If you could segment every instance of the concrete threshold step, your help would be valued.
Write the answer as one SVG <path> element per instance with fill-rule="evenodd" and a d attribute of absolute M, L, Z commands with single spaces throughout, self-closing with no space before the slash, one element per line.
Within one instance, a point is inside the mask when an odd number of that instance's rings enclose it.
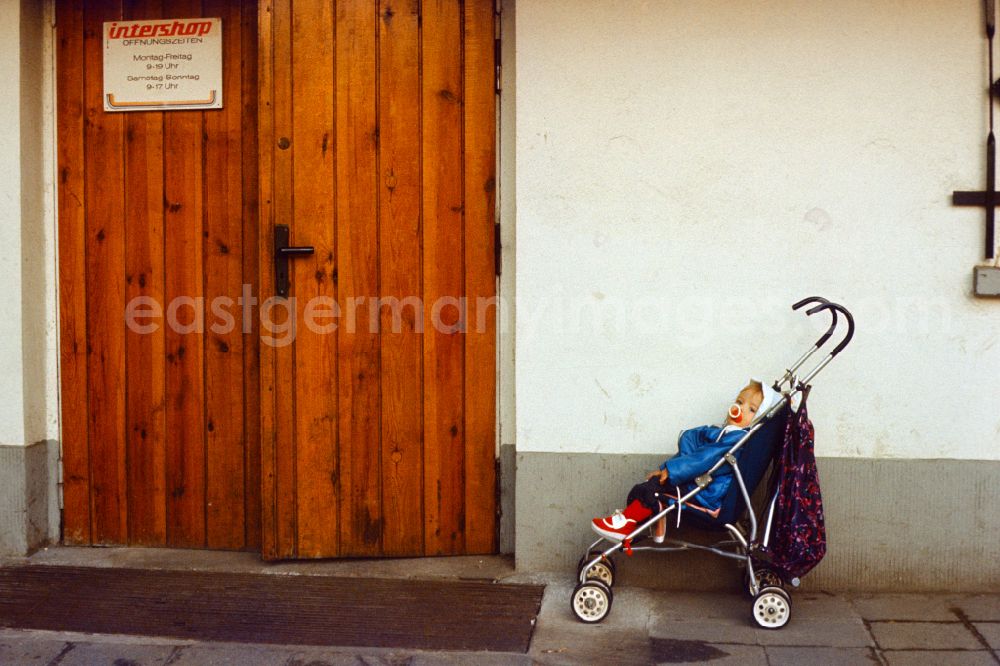
<path fill-rule="evenodd" d="M 424 580 L 446 579 L 494 582 L 511 578 L 514 573 L 513 557 L 508 555 L 407 558 L 305 560 L 296 561 L 264 562 L 257 553 L 245 552 L 158 548 L 94 547 L 56 546 L 43 549 L 26 558 L 0 559 L 0 567 L 26 565 L 139 569 L 177 571 L 195 571 L 258 574 L 385 578 Z"/>

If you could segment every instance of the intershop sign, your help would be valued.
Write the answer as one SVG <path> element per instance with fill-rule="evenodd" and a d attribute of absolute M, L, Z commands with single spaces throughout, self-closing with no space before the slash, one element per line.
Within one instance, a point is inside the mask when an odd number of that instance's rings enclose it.
<path fill-rule="evenodd" d="M 109 112 L 163 110 L 217 109 L 223 107 L 222 24 L 221 18 L 188 18 L 139 21 L 116 21 L 103 23 L 104 47 L 104 110 Z"/>

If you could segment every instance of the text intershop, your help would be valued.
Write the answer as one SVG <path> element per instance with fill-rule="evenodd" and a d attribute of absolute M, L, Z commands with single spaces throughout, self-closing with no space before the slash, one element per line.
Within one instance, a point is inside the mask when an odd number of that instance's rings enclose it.
<path fill-rule="evenodd" d="M 151 37 L 198 36 L 205 36 L 212 29 L 212 21 L 173 21 L 156 24 L 137 24 L 121 26 L 113 22 L 108 33 L 111 39 L 129 39 Z"/>

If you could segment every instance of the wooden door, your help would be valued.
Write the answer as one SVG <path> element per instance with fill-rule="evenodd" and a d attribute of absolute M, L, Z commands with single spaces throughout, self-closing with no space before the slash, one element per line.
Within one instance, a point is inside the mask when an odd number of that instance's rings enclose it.
<path fill-rule="evenodd" d="M 208 316 L 216 299 L 239 298 L 244 284 L 257 293 L 257 19 L 256 2 L 233 0 L 59 0 L 57 10 L 58 201 L 62 435 L 64 476 L 64 540 L 71 544 L 122 544 L 256 550 L 260 545 L 259 368 L 256 328 L 244 335 L 240 326 L 212 328 L 213 319 L 199 319 L 195 311 L 200 300 Z M 105 21 L 221 16 L 224 42 L 223 110 L 109 113 L 102 108 L 102 26 Z M 143 319 L 139 331 L 126 325 L 126 306 L 140 296 L 167 314 L 174 302 L 177 326 L 168 325 L 166 318 Z"/>
<path fill-rule="evenodd" d="M 314 247 L 313 254 L 290 259 L 290 295 L 264 304 L 267 331 L 261 347 L 263 554 L 267 558 L 350 556 L 402 556 L 492 552 L 496 549 L 494 221 L 495 159 L 494 16 L 492 0 L 291 0 L 262 3 L 260 29 L 261 295 L 272 296 L 275 288 L 274 226 L 288 225 L 292 245 Z"/>

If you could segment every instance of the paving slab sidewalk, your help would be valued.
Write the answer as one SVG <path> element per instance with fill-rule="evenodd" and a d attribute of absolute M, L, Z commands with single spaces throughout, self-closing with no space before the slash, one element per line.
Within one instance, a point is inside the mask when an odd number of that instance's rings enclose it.
<path fill-rule="evenodd" d="M 446 652 L 348 647 L 312 647 L 198 642 L 148 637 L 0 629 L 0 664 L 40 664 L 64 666 L 106 664 L 118 666 L 228 664 L 271 666 L 332 666 L 366 664 L 396 665 L 495 664 L 738 664 L 742 666 L 796 664 L 1000 664 L 996 646 L 1000 633 L 1000 620 L 971 621 L 969 617 L 998 617 L 993 611 L 1000 610 L 1000 596 L 897 595 L 885 596 L 804 593 L 793 597 L 793 619 L 782 630 L 762 630 L 750 624 L 749 600 L 736 594 L 669 593 L 636 587 L 617 588 L 611 614 L 599 625 L 585 625 L 574 619 L 568 602 L 573 582 L 549 579 L 529 653 Z M 919 608 L 927 608 L 926 619 L 920 619 Z"/>
<path fill-rule="evenodd" d="M 452 560 L 446 568 L 426 561 L 422 572 L 404 560 L 390 566 L 381 560 L 370 567 L 358 562 L 342 564 L 354 576 L 437 577 L 447 570 L 462 572 L 459 577 L 542 584 L 546 586 L 529 653 L 452 652 L 348 647 L 315 647 L 201 642 L 152 637 L 0 629 L 0 664 L 43 664 L 53 666 L 104 664 L 119 666 L 164 665 L 332 666 L 363 664 L 407 665 L 494 664 L 737 664 L 741 666 L 819 664 L 1000 664 L 1000 595 L 842 594 L 802 591 L 792 595 L 792 619 L 782 630 L 759 630 L 750 619 L 750 599 L 738 593 L 669 592 L 630 586 L 616 586 L 612 611 L 602 624 L 582 625 L 572 614 L 569 601 L 574 582 L 564 572 L 525 574 L 515 572 L 511 563 L 487 559 Z M 341 575 L 345 572 L 305 567 L 284 573 L 304 575 Z M 196 568 L 230 568 L 232 561 L 207 559 Z M 66 554 L 59 554 L 51 563 L 66 563 Z"/>

